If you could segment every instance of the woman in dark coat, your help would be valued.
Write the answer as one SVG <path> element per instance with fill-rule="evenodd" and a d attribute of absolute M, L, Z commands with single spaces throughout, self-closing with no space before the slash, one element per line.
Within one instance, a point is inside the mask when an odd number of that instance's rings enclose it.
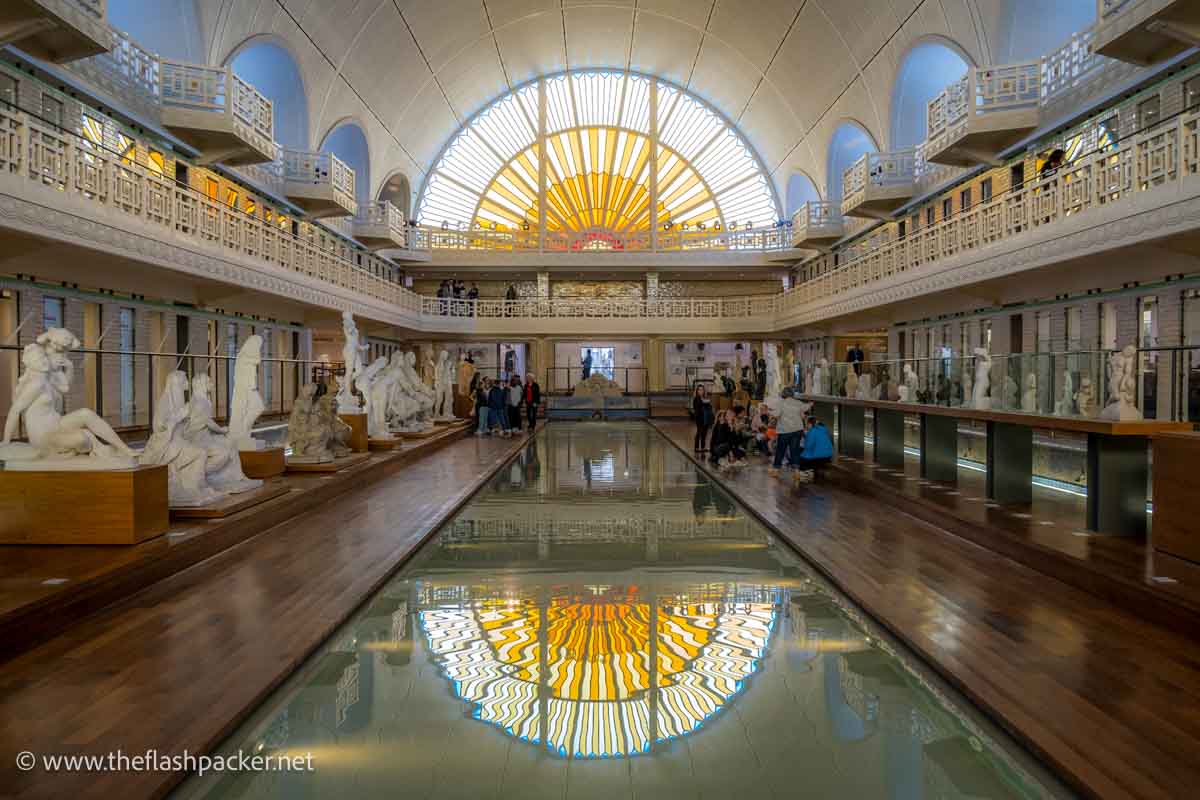
<path fill-rule="evenodd" d="M 692 403 L 692 412 L 696 427 L 696 432 L 694 442 L 694 451 L 698 453 L 707 452 L 708 448 L 708 433 L 715 416 L 711 401 L 706 388 L 703 384 L 698 384 L 695 390 Z"/>

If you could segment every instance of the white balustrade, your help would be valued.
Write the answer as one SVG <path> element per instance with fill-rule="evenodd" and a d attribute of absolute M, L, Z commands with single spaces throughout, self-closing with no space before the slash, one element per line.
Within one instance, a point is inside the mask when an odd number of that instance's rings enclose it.
<path fill-rule="evenodd" d="M 144 49 L 125 32 L 109 27 L 110 47 L 108 52 L 91 57 L 69 62 L 63 67 L 79 76 L 110 97 L 126 105 L 128 109 L 141 113 L 158 122 L 161 102 L 160 91 L 160 60 L 158 56 Z"/>
<path fill-rule="evenodd" d="M 234 132 L 258 152 L 269 154 L 275 151 L 273 132 L 273 108 L 271 102 L 252 86 L 234 74 L 230 68 L 185 63 L 163 59 L 159 68 L 161 105 L 164 109 L 224 116 Z"/>
<path fill-rule="evenodd" d="M 357 204 L 355 192 L 355 171 L 331 153 L 304 151 L 285 148 L 282 151 L 282 174 L 285 181 L 289 186 L 289 191 L 293 191 L 293 187 L 312 187 L 329 189 L 338 205 L 353 214 L 357 213 Z"/>

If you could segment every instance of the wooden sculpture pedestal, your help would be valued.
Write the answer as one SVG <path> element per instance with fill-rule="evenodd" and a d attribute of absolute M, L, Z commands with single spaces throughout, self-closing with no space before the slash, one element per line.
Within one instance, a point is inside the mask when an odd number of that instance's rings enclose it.
<path fill-rule="evenodd" d="M 355 453 L 364 453 L 369 451 L 369 440 L 366 414 L 339 414 L 340 419 L 352 428 L 348 445 Z"/>
<path fill-rule="evenodd" d="M 49 545 L 132 545 L 166 533 L 169 527 L 167 466 L 157 465 L 124 470 L 88 471 L 0 471 L 0 544 Z"/>
<path fill-rule="evenodd" d="M 280 447 L 274 447 L 257 450 L 243 450 L 239 451 L 242 469 L 247 478 L 256 479 L 269 479 L 283 474 L 286 468 L 284 448 Z"/>

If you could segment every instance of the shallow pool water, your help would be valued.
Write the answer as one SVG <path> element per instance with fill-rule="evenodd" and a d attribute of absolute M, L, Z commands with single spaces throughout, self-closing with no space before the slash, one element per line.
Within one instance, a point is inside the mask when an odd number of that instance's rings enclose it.
<path fill-rule="evenodd" d="M 193 778 L 176 793 L 184 798 L 676 798 L 1028 798 L 1066 796 L 1038 766 L 695 468 L 691 461 L 645 424 L 550 424 L 223 745 L 219 752 L 309 758 L 300 770 L 229 772 Z"/>

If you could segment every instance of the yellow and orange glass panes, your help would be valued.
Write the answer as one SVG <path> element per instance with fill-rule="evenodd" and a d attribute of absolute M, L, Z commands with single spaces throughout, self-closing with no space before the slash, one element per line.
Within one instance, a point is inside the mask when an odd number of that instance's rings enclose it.
<path fill-rule="evenodd" d="M 166 166 L 164 154 L 162 152 L 154 150 L 149 150 L 147 154 L 147 161 L 146 165 L 150 172 L 159 175 L 164 175 L 166 171 Z"/>
<path fill-rule="evenodd" d="M 136 142 L 130 137 L 121 132 L 117 132 L 116 137 L 117 149 L 122 162 L 127 165 L 131 165 L 135 162 L 136 156 Z"/>

